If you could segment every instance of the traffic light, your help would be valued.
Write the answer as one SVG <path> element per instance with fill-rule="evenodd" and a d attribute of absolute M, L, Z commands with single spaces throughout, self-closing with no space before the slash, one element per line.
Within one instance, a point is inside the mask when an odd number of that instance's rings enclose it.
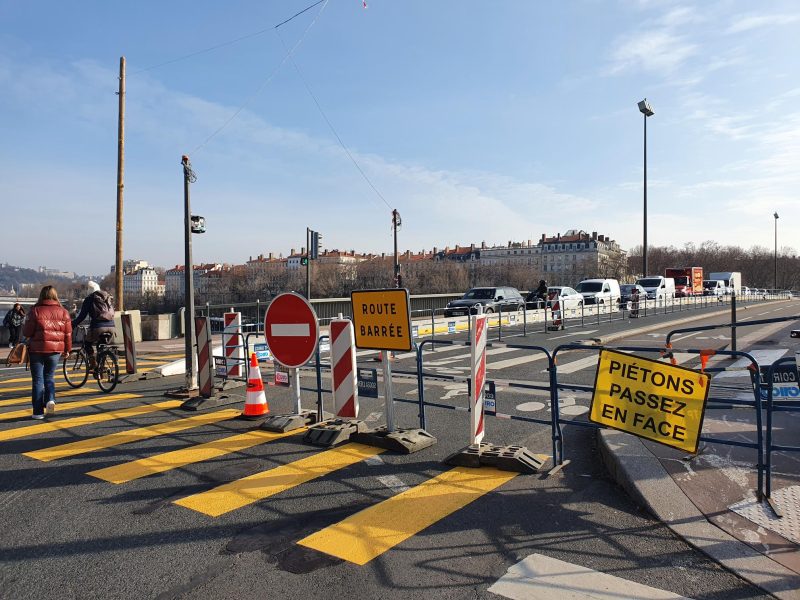
<path fill-rule="evenodd" d="M 307 266 L 309 261 L 309 259 L 307 256 L 303 256 L 302 258 L 301 256 L 300 264 L 303 266 Z"/>
<path fill-rule="evenodd" d="M 322 237 L 320 233 L 312 230 L 311 232 L 310 249 L 310 259 L 318 259 L 320 240 L 321 242 Z"/>

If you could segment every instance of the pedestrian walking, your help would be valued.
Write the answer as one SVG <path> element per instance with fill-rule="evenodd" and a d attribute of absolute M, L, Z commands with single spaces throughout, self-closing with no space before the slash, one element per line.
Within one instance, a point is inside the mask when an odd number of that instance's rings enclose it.
<path fill-rule="evenodd" d="M 2 323 L 9 329 L 9 348 L 12 348 L 19 343 L 21 330 L 25 319 L 26 314 L 20 303 L 15 303 L 12 310 L 7 312 Z"/>
<path fill-rule="evenodd" d="M 61 355 L 65 356 L 70 352 L 72 345 L 72 328 L 68 311 L 61 306 L 55 287 L 49 285 L 42 288 L 37 302 L 31 309 L 23 325 L 23 334 L 28 338 L 30 367 L 32 386 L 33 419 L 43 419 L 45 414 L 52 415 L 55 410 L 55 384 L 54 377 Z"/>
<path fill-rule="evenodd" d="M 630 312 L 630 318 L 639 318 L 639 303 L 640 297 L 638 289 L 635 285 L 631 291 L 630 300 L 631 307 Z"/>

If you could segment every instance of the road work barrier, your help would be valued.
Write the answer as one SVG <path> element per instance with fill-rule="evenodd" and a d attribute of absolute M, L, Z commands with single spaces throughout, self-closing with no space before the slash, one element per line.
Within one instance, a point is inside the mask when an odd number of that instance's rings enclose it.
<path fill-rule="evenodd" d="M 760 500 L 763 496 L 765 467 L 763 447 L 762 402 L 759 381 L 740 387 L 718 376 L 721 372 L 748 375 L 752 369 L 758 372 L 760 366 L 751 354 L 744 352 L 702 349 L 680 349 L 680 361 L 699 360 L 702 366 L 700 372 L 673 365 L 670 354 L 657 347 L 625 346 L 612 347 L 565 344 L 554 349 L 552 355 L 552 388 L 554 463 L 565 464 L 565 438 L 562 426 L 596 428 L 608 426 L 676 448 L 693 455 L 701 448 L 700 442 L 735 446 L 754 450 L 754 466 L 757 471 L 757 493 Z M 753 439 L 743 440 L 740 431 L 736 437 L 702 434 L 703 416 L 708 410 L 735 410 L 750 410 L 755 422 Z M 586 385 L 567 381 L 567 374 L 559 373 L 559 359 L 568 352 L 572 355 L 581 353 L 597 355 L 598 368 L 595 385 Z M 578 392 L 592 395 L 592 404 L 586 419 L 562 417 L 562 394 Z"/>
<path fill-rule="evenodd" d="M 772 456 L 774 452 L 800 452 L 800 446 L 796 445 L 779 444 L 775 442 L 774 413 L 778 412 L 795 413 L 800 413 L 800 383 L 798 383 L 798 363 L 794 357 L 786 357 L 778 360 L 766 368 L 762 390 L 766 392 L 767 413 L 766 418 L 766 484 L 765 495 L 768 501 L 772 499 L 772 482 L 773 466 Z M 778 517 L 782 518 L 782 513 L 775 503 L 770 502 L 773 509 Z M 761 379 L 759 375 L 754 375 L 756 379 Z"/>

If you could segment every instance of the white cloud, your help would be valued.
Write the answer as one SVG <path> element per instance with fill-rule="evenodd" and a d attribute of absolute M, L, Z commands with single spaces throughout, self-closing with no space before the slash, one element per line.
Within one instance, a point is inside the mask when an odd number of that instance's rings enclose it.
<path fill-rule="evenodd" d="M 640 69 L 646 71 L 655 72 L 667 75 L 674 71 L 698 51 L 698 47 L 681 36 L 664 29 L 658 29 L 642 32 L 638 32 L 619 38 L 612 53 L 612 64 L 607 68 L 608 73 L 613 75 L 632 70 Z"/>
<path fill-rule="evenodd" d="M 726 29 L 726 33 L 730 34 L 746 32 L 757 28 L 782 26 L 796 22 L 800 19 L 800 15 L 794 14 L 774 14 L 770 15 L 754 14 L 740 15 L 736 16 L 730 26 Z"/>

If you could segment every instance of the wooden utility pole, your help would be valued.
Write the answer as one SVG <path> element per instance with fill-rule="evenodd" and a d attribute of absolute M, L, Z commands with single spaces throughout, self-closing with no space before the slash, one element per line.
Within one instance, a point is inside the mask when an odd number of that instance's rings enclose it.
<path fill-rule="evenodd" d="M 125 106 L 125 56 L 120 58 L 119 90 L 118 92 L 119 100 L 118 125 L 118 157 L 117 182 L 116 229 L 115 288 L 116 310 L 121 312 L 124 308 L 123 299 L 123 204 L 124 176 L 124 128 Z"/>

